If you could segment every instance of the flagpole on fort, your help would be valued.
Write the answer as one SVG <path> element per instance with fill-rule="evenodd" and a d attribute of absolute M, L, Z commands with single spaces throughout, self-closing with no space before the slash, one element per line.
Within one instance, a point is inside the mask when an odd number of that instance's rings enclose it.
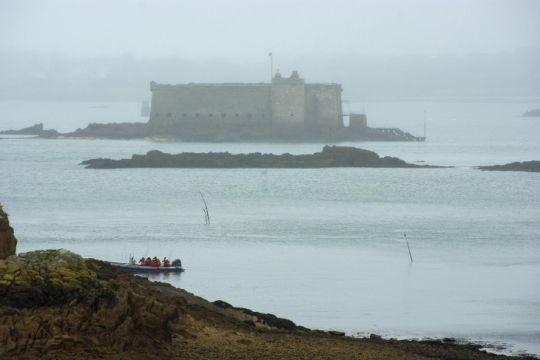
<path fill-rule="evenodd" d="M 269 55 L 270 61 L 270 82 L 272 82 L 273 76 L 273 56 L 272 52 L 269 52 L 268 57 Z"/>

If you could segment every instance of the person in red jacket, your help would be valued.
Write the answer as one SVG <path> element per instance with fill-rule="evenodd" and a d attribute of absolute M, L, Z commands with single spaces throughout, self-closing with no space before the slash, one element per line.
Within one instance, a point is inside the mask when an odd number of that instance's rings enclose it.
<path fill-rule="evenodd" d="M 161 265 L 161 264 L 160 260 L 156 257 L 154 257 L 151 262 L 151 266 L 154 267 L 160 267 Z"/>
<path fill-rule="evenodd" d="M 143 256 L 139 261 L 139 265 L 142 266 L 144 266 L 146 262 L 146 260 Z"/>
<path fill-rule="evenodd" d="M 170 267 L 170 262 L 168 258 L 166 257 L 164 257 L 163 262 L 163 266 L 166 267 Z"/>
<path fill-rule="evenodd" d="M 150 257 L 147 257 L 144 264 L 146 266 L 150 266 L 152 265 L 152 261 Z"/>

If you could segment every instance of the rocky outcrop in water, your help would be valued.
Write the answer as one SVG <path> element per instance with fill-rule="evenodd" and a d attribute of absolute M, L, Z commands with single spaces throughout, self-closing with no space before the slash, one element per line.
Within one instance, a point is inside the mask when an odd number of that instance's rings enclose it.
<path fill-rule="evenodd" d="M 45 138 L 54 138 L 59 135 L 58 131 L 50 129 L 51 130 L 45 130 L 43 124 L 39 123 L 32 126 L 17 130 L 10 130 L 0 131 L 0 134 L 9 135 L 34 135 Z"/>
<path fill-rule="evenodd" d="M 111 123 L 105 124 L 93 123 L 84 128 L 80 128 L 73 132 L 60 134 L 65 137 L 84 138 L 132 139 L 150 138 L 165 139 L 172 141 L 217 142 L 266 142 L 270 141 L 281 142 L 331 142 L 354 141 L 425 141 L 423 137 L 416 137 L 409 133 L 396 128 L 346 127 L 331 129 L 321 129 L 301 127 L 286 127 L 266 126 L 254 124 L 243 124 L 239 126 L 224 126 L 211 122 L 200 121 L 195 124 L 186 124 L 182 126 L 152 126 L 147 123 Z"/>
<path fill-rule="evenodd" d="M 0 203 L 0 259 L 4 259 L 11 255 L 13 255 L 16 253 L 17 239 L 15 238 L 14 231 L 10 224 L 9 220 L 8 215 L 3 209 L 2 205 Z"/>
<path fill-rule="evenodd" d="M 481 170 L 494 171 L 511 171 L 534 172 L 540 172 L 540 161 L 527 161 L 523 162 L 515 162 L 502 165 L 484 166 L 480 166 L 477 168 Z"/>
<path fill-rule="evenodd" d="M 91 123 L 84 128 L 80 128 L 72 132 L 60 133 L 55 130 L 45 130 L 42 123 L 24 129 L 0 131 L 0 134 L 21 135 L 36 135 L 42 138 L 54 138 L 58 137 L 79 138 L 126 139 L 142 139 L 146 138 L 172 141 L 209 142 L 266 142 L 270 141 L 279 142 L 332 142 L 355 141 L 425 141 L 424 137 L 416 137 L 409 133 L 397 128 L 373 128 L 366 125 L 362 126 L 340 127 L 330 129 L 305 127 L 283 127 L 248 123 L 235 126 L 223 126 L 219 123 L 200 120 L 193 124 L 153 126 L 148 123 Z"/>
<path fill-rule="evenodd" d="M 98 138 L 121 139 L 135 139 L 153 136 L 147 123 L 115 123 L 105 124 L 91 123 L 85 128 L 80 128 L 70 133 L 61 134 L 66 137 L 87 138 Z"/>
<path fill-rule="evenodd" d="M 95 169 L 130 168 L 318 168 L 351 167 L 394 168 L 430 168 L 434 166 L 409 164 L 402 160 L 394 157 L 380 157 L 374 152 L 367 150 L 352 147 L 336 146 L 325 146 L 320 153 L 298 155 L 284 154 L 280 155 L 255 153 L 233 155 L 227 152 L 223 153 L 191 153 L 169 154 L 154 150 L 149 152 L 145 155 L 133 155 L 131 159 L 112 160 L 103 158 L 86 160 L 80 163 L 88 168 Z"/>
<path fill-rule="evenodd" d="M 525 117 L 540 117 L 540 109 L 534 109 L 529 111 L 528 111 L 523 114 L 522 116 Z"/>

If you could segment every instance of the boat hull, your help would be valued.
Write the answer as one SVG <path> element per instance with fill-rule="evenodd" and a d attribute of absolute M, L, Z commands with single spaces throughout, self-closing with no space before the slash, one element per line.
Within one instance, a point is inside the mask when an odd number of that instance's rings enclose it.
<path fill-rule="evenodd" d="M 109 262 L 111 266 L 121 270 L 132 272 L 140 272 L 163 273 L 167 273 L 174 272 L 176 273 L 186 271 L 180 266 L 173 266 L 165 267 L 161 266 L 157 267 L 149 266 L 134 265 L 130 264 L 114 262 Z"/>

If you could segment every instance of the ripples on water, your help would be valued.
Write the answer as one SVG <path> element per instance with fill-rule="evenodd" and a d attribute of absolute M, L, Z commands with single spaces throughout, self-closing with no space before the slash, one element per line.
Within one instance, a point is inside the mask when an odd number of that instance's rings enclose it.
<path fill-rule="evenodd" d="M 508 343 L 515 349 L 540 353 L 540 282 L 540 174 L 478 171 L 470 166 L 540 159 L 540 120 L 517 116 L 529 108 L 540 107 L 537 103 L 376 103 L 366 106 L 373 125 L 396 126 L 421 134 L 423 108 L 428 107 L 428 143 L 364 143 L 355 145 L 412 161 L 457 166 L 452 169 L 222 169 L 154 169 L 86 170 L 77 165 L 84 159 L 99 157 L 126 157 L 153 149 L 171 152 L 191 151 L 274 152 L 307 153 L 320 150 L 323 144 L 249 144 L 157 143 L 138 141 L 0 139 L 0 199 L 10 213 L 20 242 L 19 251 L 63 247 L 89 257 L 119 261 L 129 256 L 180 256 L 188 270 L 179 276 L 157 275 L 156 280 L 168 281 L 211 300 L 222 299 L 236 305 L 275 313 L 310 327 L 344 330 L 351 334 L 375 332 L 398 337 L 452 336 Z M 205 225 L 198 191 L 203 191 L 209 203 L 212 225 Z M 402 233 L 407 232 L 415 263 L 410 264 Z M 14 124 L 0 119 L 1 129 L 25 126 L 37 121 Z M 9 115 L 5 104 L 0 102 L 0 114 Z M 125 104 L 109 110 L 124 113 Z"/>

